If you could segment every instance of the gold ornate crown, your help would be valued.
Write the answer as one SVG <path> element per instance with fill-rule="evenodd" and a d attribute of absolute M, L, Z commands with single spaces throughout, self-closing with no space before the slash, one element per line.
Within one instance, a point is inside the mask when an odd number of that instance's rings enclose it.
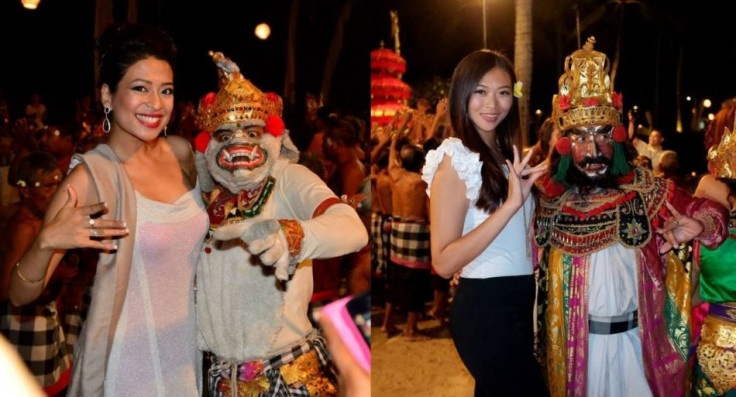
<path fill-rule="evenodd" d="M 715 177 L 732 179 L 736 178 L 736 120 L 735 118 L 733 130 L 729 131 L 727 127 L 724 127 L 724 133 L 719 144 L 710 148 L 707 155 L 708 163 L 708 167 L 710 171 Z"/>
<path fill-rule="evenodd" d="M 563 133 L 573 127 L 583 125 L 608 125 L 615 126 L 621 123 L 622 96 L 614 91 L 608 74 L 609 70 L 609 62 L 606 54 L 592 50 L 596 39 L 590 36 L 582 49 L 577 50 L 565 59 L 565 71 L 559 80 L 559 94 L 554 95 L 552 101 L 553 119 Z"/>
<path fill-rule="evenodd" d="M 282 107 L 281 99 L 277 95 L 278 103 L 268 95 L 266 95 L 241 74 L 239 68 L 235 63 L 220 52 L 210 52 L 209 53 L 218 68 L 219 82 L 219 90 L 217 94 L 211 93 L 202 98 L 199 103 L 197 119 L 199 126 L 208 132 L 212 132 L 224 123 L 242 123 L 248 125 L 264 125 L 269 114 L 275 114 L 279 115 Z"/>

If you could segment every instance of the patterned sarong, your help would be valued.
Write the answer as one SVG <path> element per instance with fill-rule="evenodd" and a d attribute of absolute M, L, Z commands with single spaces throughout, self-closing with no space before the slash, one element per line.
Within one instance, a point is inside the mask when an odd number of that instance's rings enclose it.
<path fill-rule="evenodd" d="M 431 265 L 430 237 L 429 224 L 424 221 L 393 217 L 390 240 L 391 249 L 390 254 L 391 261 L 397 264 L 416 269 L 430 269 Z"/>
<path fill-rule="evenodd" d="M 210 397 L 230 397 L 236 395 L 232 392 L 237 389 L 236 396 L 256 397 L 277 396 L 289 397 L 296 396 L 324 396 L 328 397 L 337 396 L 336 379 L 331 360 L 327 351 L 324 338 L 314 329 L 303 341 L 290 349 L 268 359 L 245 362 L 239 362 L 216 358 L 208 372 L 208 384 Z M 233 373 L 237 373 L 237 380 L 234 386 L 231 382 Z"/>
<path fill-rule="evenodd" d="M 39 385 L 50 391 L 59 391 L 65 387 L 70 379 L 67 371 L 71 368 L 72 360 L 71 352 L 67 347 L 66 339 L 58 318 L 55 300 L 44 304 L 32 304 L 20 307 L 16 307 L 9 303 L 4 303 L 0 312 L 0 331 L 17 350 Z"/>
<path fill-rule="evenodd" d="M 374 212 L 371 215 L 371 267 L 374 274 L 378 277 L 383 277 L 386 272 L 390 255 L 390 244 L 391 216 L 380 213 Z"/>

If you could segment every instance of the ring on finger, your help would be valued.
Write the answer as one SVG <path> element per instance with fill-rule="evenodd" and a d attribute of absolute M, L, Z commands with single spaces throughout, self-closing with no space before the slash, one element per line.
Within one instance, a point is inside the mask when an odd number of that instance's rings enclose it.
<path fill-rule="evenodd" d="M 680 224 L 680 223 L 676 218 L 674 221 L 675 226 L 679 226 Z"/>
<path fill-rule="evenodd" d="M 89 226 L 90 228 L 94 228 L 95 224 L 95 219 L 90 217 L 89 222 Z"/>
<path fill-rule="evenodd" d="M 97 229 L 90 227 L 90 233 L 91 237 L 95 237 L 99 236 L 99 231 Z"/>

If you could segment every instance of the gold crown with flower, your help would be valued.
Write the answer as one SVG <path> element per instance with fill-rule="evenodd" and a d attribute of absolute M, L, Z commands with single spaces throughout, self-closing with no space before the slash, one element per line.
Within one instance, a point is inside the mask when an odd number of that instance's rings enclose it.
<path fill-rule="evenodd" d="M 736 117 L 734 120 L 734 126 L 731 131 L 726 127 L 724 127 L 724 133 L 719 144 L 710 148 L 707 155 L 708 165 L 709 170 L 714 177 L 732 179 L 736 178 Z"/>
<path fill-rule="evenodd" d="M 609 60 L 605 54 L 594 50 L 595 38 L 590 36 L 582 49 L 577 50 L 567 57 L 564 65 L 565 71 L 559 79 L 559 93 L 553 96 L 552 105 L 552 118 L 563 133 L 574 127 L 584 125 L 610 125 L 614 127 L 621 123 L 622 95 L 613 91 L 612 83 L 608 74 L 609 70 Z"/>
<path fill-rule="evenodd" d="M 281 99 L 277 97 L 272 99 L 270 95 L 265 94 L 241 74 L 238 65 L 220 52 L 210 52 L 209 53 L 218 69 L 219 83 L 219 90 L 216 94 L 212 92 L 204 96 L 199 102 L 197 120 L 199 127 L 211 133 L 224 123 L 241 123 L 245 125 L 259 125 L 264 126 L 267 119 L 270 114 L 280 115 L 282 107 Z"/>

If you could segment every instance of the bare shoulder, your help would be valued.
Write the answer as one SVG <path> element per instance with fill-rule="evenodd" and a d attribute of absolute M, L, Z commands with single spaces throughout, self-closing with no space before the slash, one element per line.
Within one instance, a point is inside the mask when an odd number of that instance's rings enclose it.
<path fill-rule="evenodd" d="M 441 184 L 449 184 L 456 187 L 463 185 L 463 183 L 457 171 L 453 165 L 451 157 L 445 154 L 438 167 L 434 177 L 433 186 L 438 182 Z"/>
<path fill-rule="evenodd" d="M 89 170 L 86 164 L 83 163 L 78 165 L 68 174 L 55 194 L 55 196 L 62 195 L 66 197 L 67 195 L 66 191 L 67 186 L 71 186 L 75 191 L 79 205 L 83 205 L 93 203 L 99 201 L 98 195 L 90 174 Z"/>
<path fill-rule="evenodd" d="M 58 212 L 68 200 L 76 198 L 76 206 L 81 206 L 93 204 L 99 202 L 99 197 L 87 167 L 83 162 L 74 167 L 68 175 L 64 179 L 52 198 L 45 215 L 46 220 L 54 218 Z"/>
<path fill-rule="evenodd" d="M 727 207 L 731 207 L 728 202 L 729 190 L 728 186 L 724 183 L 718 180 L 712 175 L 708 174 L 701 178 L 696 188 L 694 195 L 696 197 L 701 197 L 710 199 L 718 202 Z"/>
<path fill-rule="evenodd" d="M 166 141 L 177 158 L 180 163 L 185 163 L 193 160 L 193 151 L 191 143 L 183 137 L 175 135 L 167 136 Z"/>

